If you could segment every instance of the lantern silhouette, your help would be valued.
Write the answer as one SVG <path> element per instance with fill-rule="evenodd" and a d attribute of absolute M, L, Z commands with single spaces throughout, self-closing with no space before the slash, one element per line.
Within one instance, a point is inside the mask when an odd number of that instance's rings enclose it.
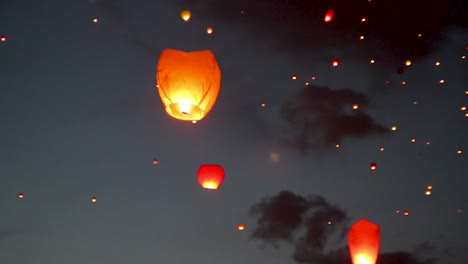
<path fill-rule="evenodd" d="M 213 107 L 215 103 L 219 93 L 221 78 L 221 73 L 214 54 L 210 50 L 206 50 L 189 52 L 171 49 L 164 49 L 160 56 L 157 68 L 157 82 L 158 91 L 167 113 L 174 118 L 189 121 L 197 121 L 203 119 Z"/>
<path fill-rule="evenodd" d="M 362 218 L 353 224 L 350 229 L 348 235 L 348 243 L 350 255 L 352 260 L 353 264 L 375 264 L 377 260 L 379 248 L 380 240 L 380 229 L 378 225 L 366 219 Z"/>
<path fill-rule="evenodd" d="M 191 12 L 188 10 L 185 10 L 181 11 L 180 15 L 181 17 L 184 21 L 188 21 L 189 20 L 191 16 Z"/>
<path fill-rule="evenodd" d="M 198 170 L 198 181 L 201 186 L 206 189 L 218 189 L 218 188 L 221 184 L 223 182 L 225 173 L 223 168 L 219 165 L 213 164 L 205 164 L 201 166 L 200 166 Z"/>

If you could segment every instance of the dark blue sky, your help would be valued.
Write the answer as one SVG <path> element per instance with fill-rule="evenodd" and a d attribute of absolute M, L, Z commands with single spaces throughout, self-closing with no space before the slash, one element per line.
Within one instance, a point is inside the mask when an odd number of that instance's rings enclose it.
<path fill-rule="evenodd" d="M 0 34 L 9 38 L 0 44 L 0 119 L 2 124 L 0 132 L 0 263 L 98 263 L 102 264 L 151 263 L 293 263 L 293 245 L 284 242 L 279 249 L 268 247 L 261 249 L 262 241 L 249 240 L 249 234 L 258 227 L 258 216 L 248 216 L 249 209 L 267 196 L 272 197 L 285 190 L 304 196 L 318 195 L 343 209 L 352 222 L 364 216 L 381 226 L 381 252 L 409 251 L 425 242 L 435 246 L 430 253 L 441 258 L 440 263 L 465 263 L 468 259 L 466 248 L 467 223 L 468 119 L 460 107 L 468 104 L 468 60 L 460 57 L 467 54 L 468 30 L 458 26 L 443 27 L 440 31 L 445 38 L 431 44 L 433 49 L 423 56 L 416 56 L 403 75 L 395 72 L 402 59 L 372 40 L 352 41 L 355 31 L 343 33 L 324 24 L 301 28 L 291 22 L 295 31 L 314 32 L 317 40 L 310 48 L 292 45 L 265 23 L 243 22 L 240 12 L 234 11 L 222 19 L 202 5 L 193 8 L 192 18 L 187 24 L 178 16 L 183 6 L 167 1 L 34 1 L 6 1 L 0 2 Z M 207 117 L 196 124 L 171 119 L 165 112 L 155 86 L 156 67 L 159 54 L 164 48 L 189 50 L 210 49 L 215 53 L 222 72 L 221 90 L 217 103 Z M 309 136 L 321 145 L 302 153 L 289 143 L 298 131 L 284 119 L 281 110 L 285 103 L 297 103 L 297 95 L 304 89 L 335 91 L 347 89 L 363 94 L 370 102 L 358 109 L 388 131 L 356 138 L 344 133 L 338 150 L 322 137 L 326 125 L 314 127 Z M 226 171 L 225 181 L 218 191 L 206 191 L 197 184 L 196 171 L 204 163 L 219 163 Z M 346 246 L 346 239 L 328 238 L 327 250 Z M 282 155 L 278 163 L 269 159 L 273 151 Z M 424 195 L 427 184 L 433 185 L 432 196 Z M 330 92 L 323 97 L 331 103 L 337 94 Z M 339 67 L 330 67 L 333 57 L 341 60 Z M 246 230 L 241 232 L 236 229 L 237 223 L 246 223 Z M 395 213 L 395 209 L 409 210 L 410 216 Z M 206 35 L 205 27 L 214 26 L 214 34 Z M 374 172 L 368 168 L 373 161 L 379 166 Z M 398 131 L 389 131 L 392 125 L 398 125 Z M 154 157 L 160 161 L 155 167 L 152 163 Z M 96 16 L 100 21 L 96 24 L 91 21 Z M 18 193 L 24 193 L 24 199 L 18 199 Z M 89 202 L 94 195 L 98 203 Z"/>

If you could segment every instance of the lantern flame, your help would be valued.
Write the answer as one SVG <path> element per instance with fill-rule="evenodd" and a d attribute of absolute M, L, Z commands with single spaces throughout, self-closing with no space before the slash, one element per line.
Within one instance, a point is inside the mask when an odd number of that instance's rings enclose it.
<path fill-rule="evenodd" d="M 348 244 L 351 257 L 353 264 L 375 264 L 377 260 L 379 248 L 380 240 L 380 229 L 378 225 L 364 218 L 359 220 L 351 226 L 348 236 Z"/>

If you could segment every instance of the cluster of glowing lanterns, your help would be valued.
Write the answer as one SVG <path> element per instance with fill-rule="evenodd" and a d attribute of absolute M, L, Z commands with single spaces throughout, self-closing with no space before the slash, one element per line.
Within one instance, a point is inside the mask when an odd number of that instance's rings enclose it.
<path fill-rule="evenodd" d="M 431 195 L 431 191 L 433 187 L 431 186 L 433 185 L 428 185 L 425 192 L 426 196 L 427 196 Z"/>

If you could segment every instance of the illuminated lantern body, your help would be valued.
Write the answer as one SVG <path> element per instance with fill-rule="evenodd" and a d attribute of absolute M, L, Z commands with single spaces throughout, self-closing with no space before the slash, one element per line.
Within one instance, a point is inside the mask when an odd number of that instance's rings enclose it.
<path fill-rule="evenodd" d="M 184 21 L 188 21 L 189 20 L 191 16 L 191 12 L 188 10 L 185 10 L 181 11 L 180 15 L 181 17 Z"/>
<path fill-rule="evenodd" d="M 348 243 L 350 254 L 353 264 L 375 264 L 378 256 L 379 247 L 380 239 L 380 229 L 378 225 L 367 220 L 363 218 L 359 220 L 351 226 L 348 235 Z"/>
<path fill-rule="evenodd" d="M 96 197 L 92 197 L 91 200 L 92 203 L 96 203 L 97 202 L 97 198 Z"/>
<path fill-rule="evenodd" d="M 372 163 L 371 162 L 370 167 L 371 170 L 375 170 L 377 166 L 377 164 L 376 163 Z"/>
<path fill-rule="evenodd" d="M 2 36 L 4 35 L 0 36 L 0 41 L 2 42 L 6 42 L 7 39 L 6 36 Z"/>
<path fill-rule="evenodd" d="M 213 27 L 210 26 L 206 28 L 208 29 L 206 30 L 207 32 L 207 34 L 212 34 L 213 32 Z"/>
<path fill-rule="evenodd" d="M 208 50 L 187 52 L 171 49 L 164 49 L 160 56 L 157 68 L 157 75 L 158 91 L 167 113 L 171 116 L 177 119 L 191 121 L 197 121 L 203 119 L 213 107 L 215 103 L 219 93 L 221 78 L 221 73 L 214 54 Z"/>
<path fill-rule="evenodd" d="M 239 228 L 237 229 L 241 231 L 245 229 L 245 225 L 243 224 L 238 224 L 237 228 Z"/>
<path fill-rule="evenodd" d="M 332 21 L 335 12 L 333 8 L 330 8 L 326 13 L 324 19 L 325 22 L 329 22 Z"/>
<path fill-rule="evenodd" d="M 339 62 L 337 59 L 333 59 L 332 62 L 332 66 L 334 67 L 338 66 Z"/>
<path fill-rule="evenodd" d="M 213 164 L 205 164 L 201 166 L 200 166 L 198 170 L 198 181 L 201 186 L 206 189 L 218 189 L 218 188 L 221 184 L 223 182 L 225 173 L 223 168 L 219 165 Z"/>
<path fill-rule="evenodd" d="M 23 193 L 19 193 L 18 196 L 18 198 L 23 199 L 21 198 L 25 198 L 24 197 Z"/>

